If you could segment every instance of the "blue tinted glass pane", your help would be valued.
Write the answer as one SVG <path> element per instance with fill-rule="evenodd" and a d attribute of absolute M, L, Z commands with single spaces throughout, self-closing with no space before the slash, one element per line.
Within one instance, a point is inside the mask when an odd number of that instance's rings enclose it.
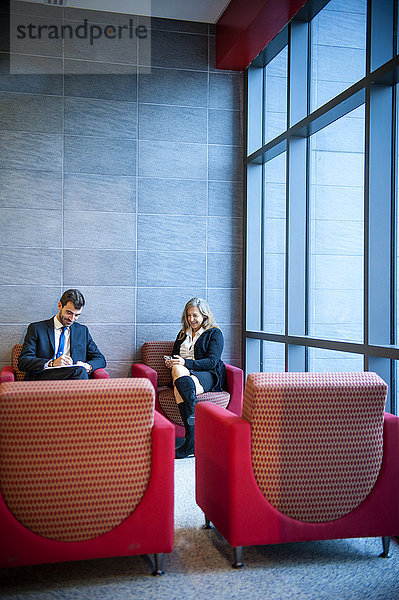
<path fill-rule="evenodd" d="M 281 343 L 271 342 L 267 341 L 263 341 L 263 351 L 262 372 L 285 372 L 285 345 Z"/>
<path fill-rule="evenodd" d="M 264 225 L 263 238 L 263 330 L 273 333 L 285 333 L 285 264 L 286 242 L 285 230 L 286 226 L 286 153 L 282 153 L 264 165 L 264 190 L 263 221 Z"/>
<path fill-rule="evenodd" d="M 364 370 L 363 357 L 362 355 L 336 351 L 313 348 L 308 348 L 308 372 L 361 372 Z"/>
<path fill-rule="evenodd" d="M 365 76 L 366 63 L 366 19 L 367 0 L 331 0 L 321 12 L 311 21 L 311 107 L 312 111 L 337 95 Z"/>
<path fill-rule="evenodd" d="M 280 134 L 287 129 L 287 84 L 288 62 L 288 49 L 286 46 L 274 59 L 267 64 L 264 70 L 265 71 L 264 96 L 265 100 L 264 113 L 264 143 L 266 143 Z"/>
<path fill-rule="evenodd" d="M 310 266 L 308 319 L 310 336 L 341 340 L 363 341 L 363 257 L 364 235 L 363 208 L 364 180 L 364 105 L 310 137 Z"/>

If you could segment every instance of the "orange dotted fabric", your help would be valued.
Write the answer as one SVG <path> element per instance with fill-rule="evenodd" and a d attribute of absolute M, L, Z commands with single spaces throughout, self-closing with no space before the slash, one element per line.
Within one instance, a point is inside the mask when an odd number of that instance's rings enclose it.
<path fill-rule="evenodd" d="M 383 416 L 387 392 L 387 384 L 373 372 L 360 373 L 259 373 L 249 374 L 245 388 L 242 415 L 251 425 L 252 462 L 254 474 L 260 489 L 267 500 L 282 513 L 297 520 L 308 522 L 324 522 L 340 518 L 354 509 L 366 498 L 374 486 L 381 467 L 383 454 Z"/>
<path fill-rule="evenodd" d="M 158 399 L 161 407 L 165 415 L 167 415 L 168 419 L 177 424 L 183 426 L 183 422 L 180 415 L 172 389 L 168 388 L 164 388 L 158 391 Z M 226 408 L 230 401 L 230 394 L 224 391 L 222 392 L 207 392 L 196 397 L 198 402 L 210 401 L 223 407 Z"/>
<path fill-rule="evenodd" d="M 147 379 L 108 379 L 110 380 L 21 382 L 1 384 L 0 393 L 0 484 L 3 497 L 13 515 L 28 529 L 44 537 L 61 541 L 79 541 L 91 539 L 111 530 L 128 517 L 140 502 L 147 488 L 151 473 L 152 433 L 154 409 L 154 389 Z"/>
<path fill-rule="evenodd" d="M 15 372 L 15 377 L 16 381 L 23 381 L 25 376 L 25 372 L 19 370 L 18 367 L 18 361 L 23 345 L 21 344 L 17 344 L 13 346 L 12 357 L 12 366 Z"/>
<path fill-rule="evenodd" d="M 166 386 L 171 380 L 171 371 L 165 366 L 164 355 L 171 357 L 174 343 L 170 341 L 152 341 L 144 343 L 142 350 L 142 362 L 156 371 L 158 375 L 158 386 Z"/>

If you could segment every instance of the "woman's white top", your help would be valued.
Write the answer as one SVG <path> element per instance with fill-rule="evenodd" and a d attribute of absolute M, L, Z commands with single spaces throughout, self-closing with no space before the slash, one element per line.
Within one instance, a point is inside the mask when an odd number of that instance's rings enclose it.
<path fill-rule="evenodd" d="M 192 329 L 188 332 L 185 339 L 182 343 L 180 347 L 180 356 L 184 359 L 194 359 L 194 347 L 197 340 L 200 336 L 205 330 L 201 327 L 193 337 L 192 333 Z"/>

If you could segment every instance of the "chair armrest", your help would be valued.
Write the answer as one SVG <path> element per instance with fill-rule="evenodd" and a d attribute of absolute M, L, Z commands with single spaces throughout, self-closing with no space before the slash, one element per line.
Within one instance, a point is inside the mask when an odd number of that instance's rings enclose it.
<path fill-rule="evenodd" d="M 15 372 L 12 366 L 6 366 L 1 369 L 0 378 L 0 383 L 10 382 L 14 382 L 15 380 Z"/>
<path fill-rule="evenodd" d="M 134 363 L 131 368 L 131 376 L 135 378 L 139 377 L 143 377 L 150 380 L 154 388 L 155 392 L 157 392 L 157 379 L 158 375 L 156 371 L 150 367 L 144 364 L 140 363 Z"/>
<path fill-rule="evenodd" d="M 230 402 L 228 406 L 228 410 L 236 415 L 241 416 L 242 412 L 243 396 L 243 388 L 244 380 L 243 371 L 239 368 L 232 365 L 226 364 L 226 376 L 227 388 L 230 393 Z"/>
<path fill-rule="evenodd" d="M 103 368 L 100 368 L 93 371 L 92 376 L 93 379 L 108 379 L 109 377 L 109 375 L 107 371 Z"/>
<path fill-rule="evenodd" d="M 250 423 L 244 419 L 210 402 L 201 402 L 196 405 L 195 437 L 196 501 L 206 515 L 224 535 L 230 528 L 230 523 L 235 520 L 233 516 L 236 511 L 242 512 L 242 508 L 246 506 L 247 484 L 249 478 L 253 477 L 251 466 L 251 434 Z"/>

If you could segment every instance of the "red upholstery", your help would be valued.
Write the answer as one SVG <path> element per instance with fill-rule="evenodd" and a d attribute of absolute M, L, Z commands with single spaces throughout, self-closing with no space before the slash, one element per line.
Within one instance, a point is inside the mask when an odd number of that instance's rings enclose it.
<path fill-rule="evenodd" d="M 176 437 L 184 437 L 185 433 L 182 420 L 175 401 L 172 389 L 167 385 L 171 380 L 170 370 L 165 365 L 163 357 L 172 355 L 173 341 L 151 341 L 144 344 L 142 350 L 142 357 L 143 363 L 136 363 L 132 365 L 131 373 L 132 377 L 147 377 L 153 385 L 156 392 L 155 408 L 175 425 Z M 211 401 L 236 414 L 241 416 L 242 406 L 243 382 L 243 371 L 236 367 L 226 364 L 226 391 L 220 392 L 208 392 L 197 396 L 198 402 Z"/>
<path fill-rule="evenodd" d="M 285 514 L 270 502 L 259 487 L 254 464 L 261 461 L 260 457 L 254 458 L 252 425 L 249 421 L 227 412 L 212 404 L 204 403 L 196 407 L 196 499 L 203 512 L 233 547 L 299 541 L 353 537 L 390 536 L 399 534 L 399 460 L 399 418 L 385 413 L 383 421 L 383 460 L 377 477 L 370 492 L 348 512 L 344 501 L 343 517 L 326 519 L 322 514 L 317 522 L 309 522 Z M 250 374 L 245 389 L 243 414 L 250 412 L 247 402 L 251 403 L 254 393 L 258 395 L 256 406 L 272 404 L 274 413 L 281 422 L 281 427 L 276 427 L 276 422 L 263 421 L 264 449 L 264 481 L 278 479 L 284 491 L 287 477 L 293 497 L 302 486 L 300 466 L 307 468 L 302 459 L 318 445 L 322 462 L 328 454 L 324 452 L 323 444 L 315 444 L 315 439 L 322 431 L 300 426 L 291 428 L 291 440 L 287 438 L 287 431 L 282 432 L 292 415 L 284 412 L 288 405 L 313 404 L 313 412 L 322 414 L 334 405 L 339 413 L 339 406 L 343 400 L 342 387 L 339 395 L 329 394 L 329 384 L 320 387 L 319 394 L 302 398 L 298 395 L 286 396 L 283 389 L 267 390 L 267 374 L 262 374 L 261 380 Z M 339 434 L 349 440 L 357 428 L 365 430 L 365 420 L 353 421 L 353 414 L 347 414 L 347 420 L 338 420 L 329 414 L 337 428 L 334 433 L 335 443 L 340 455 Z M 319 470 L 315 468 L 313 472 L 305 473 L 308 496 L 299 490 L 298 503 L 306 509 L 314 500 L 312 479 L 320 484 Z M 366 373 L 358 375 L 358 393 L 364 385 L 366 413 L 370 387 L 376 386 L 386 391 L 386 384 L 376 376 Z M 296 466 L 298 477 L 291 477 L 284 467 L 280 470 L 280 459 L 286 460 L 289 447 L 295 448 L 295 437 L 303 442 L 302 457 L 296 450 L 290 458 Z M 346 489 L 347 481 L 331 484 L 329 477 L 325 477 L 333 506 L 342 500 L 342 487 Z M 354 456 L 361 457 L 355 444 L 342 450 L 352 464 Z M 373 414 L 369 420 L 370 431 L 381 426 L 381 418 L 375 426 Z M 270 452 L 270 439 L 275 429 L 273 452 Z M 330 471 L 336 468 L 335 459 L 331 456 Z M 287 385 L 293 374 L 285 373 Z M 355 485 L 347 493 L 352 496 Z M 378 408 L 383 413 L 382 402 Z M 280 437 L 280 446 L 275 442 Z M 303 416 L 298 407 L 297 414 Z M 363 464 L 368 464 L 369 456 Z M 318 374 L 314 374 L 317 383 Z M 318 452 L 313 452 L 314 459 Z"/>
<path fill-rule="evenodd" d="M 173 503 L 174 429 L 160 414 L 154 412 L 154 389 L 146 379 L 108 379 L 95 381 L 29 382 L 4 383 L 0 388 L 0 529 L 2 533 L 0 567 L 111 556 L 171 552 L 173 545 Z"/>
<path fill-rule="evenodd" d="M 0 383 L 16 381 L 23 381 L 25 376 L 25 372 L 18 370 L 18 361 L 22 348 L 23 344 L 15 344 L 12 350 L 12 366 L 7 366 L 2 368 L 0 376 Z M 92 372 L 91 378 L 96 379 L 106 379 L 110 377 L 108 373 L 105 369 L 101 368 Z"/>

